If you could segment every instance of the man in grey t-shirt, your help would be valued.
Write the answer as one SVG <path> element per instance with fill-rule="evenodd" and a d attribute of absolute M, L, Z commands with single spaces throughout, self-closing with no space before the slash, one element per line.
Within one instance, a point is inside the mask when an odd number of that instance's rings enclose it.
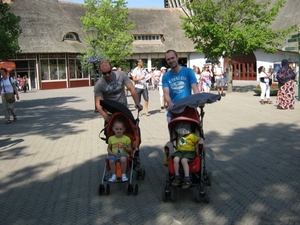
<path fill-rule="evenodd" d="M 99 79 L 94 88 L 95 98 L 95 104 L 97 109 L 107 123 L 110 119 L 110 115 L 104 110 L 100 104 L 100 100 L 106 99 L 116 101 L 123 104 L 127 106 L 127 101 L 125 93 L 125 85 L 130 92 L 135 104 L 135 108 L 137 108 L 140 112 L 143 108 L 141 104 L 140 105 L 139 99 L 134 86 L 131 81 L 125 73 L 121 71 L 113 71 L 110 63 L 107 59 L 100 62 L 99 69 L 103 76 Z"/>

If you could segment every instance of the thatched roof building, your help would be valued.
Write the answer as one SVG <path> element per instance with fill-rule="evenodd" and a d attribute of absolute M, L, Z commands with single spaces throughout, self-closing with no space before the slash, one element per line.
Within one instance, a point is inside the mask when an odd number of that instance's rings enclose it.
<path fill-rule="evenodd" d="M 22 54 L 17 55 L 13 60 L 21 66 L 17 65 L 16 74 L 27 75 L 31 80 L 32 87 L 40 89 L 74 87 L 92 85 L 92 75 L 81 70 L 81 66 L 77 56 L 88 46 L 85 42 L 85 33 L 82 29 L 82 24 L 80 18 L 85 15 L 86 10 L 82 4 L 68 2 L 56 0 L 2 0 L 10 3 L 11 11 L 22 18 L 20 24 L 22 28 L 23 32 L 19 39 Z M 133 55 L 129 58 L 133 59 L 142 58 L 147 59 L 148 67 L 149 68 L 153 59 L 159 59 L 163 63 L 165 52 L 170 49 L 176 50 L 181 58 L 190 63 L 195 62 L 199 63 L 198 58 L 204 60 L 204 55 L 200 55 L 196 53 L 193 42 L 184 36 L 184 32 L 181 27 L 181 16 L 187 16 L 185 12 L 182 8 L 159 8 L 152 9 L 130 8 L 129 18 L 137 24 L 132 33 L 135 38 L 133 45 Z M 300 24 L 300 1 L 288 0 L 284 7 L 280 11 L 279 15 L 273 24 L 274 29 L 282 29 L 294 24 Z M 296 46 L 297 43 L 283 43 L 282 47 L 292 46 Z M 256 66 L 254 62 L 258 60 L 257 55 L 252 66 L 254 72 Z M 254 74 L 251 79 L 256 79 Z M 271 0 L 272 3 L 277 0 Z"/>
<path fill-rule="evenodd" d="M 86 10 L 81 4 L 65 2 L 61 2 L 56 0 L 26 0 L 26 4 L 21 0 L 14 0 L 10 5 L 13 13 L 22 17 L 20 25 L 24 31 L 20 38 L 19 43 L 23 53 L 65 53 L 63 52 L 76 53 L 81 52 L 86 46 L 84 41 L 85 37 L 80 17 L 84 16 Z M 185 16 L 184 12 L 180 9 L 152 9 L 130 8 L 130 19 L 136 23 L 136 27 L 133 31 L 133 35 L 160 35 L 164 38 L 162 42 L 154 43 L 141 42 L 140 44 L 134 44 L 133 53 L 163 53 L 169 49 L 175 49 L 179 52 L 189 52 L 194 51 L 194 46 L 192 42 L 184 36 L 184 33 L 180 26 L 181 22 L 179 16 Z M 78 41 L 64 41 L 64 36 L 69 33 L 78 34 Z"/>

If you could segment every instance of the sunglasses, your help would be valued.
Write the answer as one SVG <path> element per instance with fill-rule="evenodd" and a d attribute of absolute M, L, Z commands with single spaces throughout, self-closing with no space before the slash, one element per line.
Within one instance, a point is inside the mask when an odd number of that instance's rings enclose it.
<path fill-rule="evenodd" d="M 106 72 L 102 72 L 102 73 L 104 76 L 111 73 L 112 70 L 110 70 Z"/>

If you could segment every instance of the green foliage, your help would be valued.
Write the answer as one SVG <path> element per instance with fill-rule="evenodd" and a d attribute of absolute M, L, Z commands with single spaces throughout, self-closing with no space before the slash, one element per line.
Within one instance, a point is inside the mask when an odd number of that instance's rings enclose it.
<path fill-rule="evenodd" d="M 0 44 L 0 59 L 5 60 L 7 60 L 12 56 L 20 52 L 20 48 L 19 46 L 18 39 L 22 32 L 21 27 L 20 29 L 19 23 L 21 19 L 19 16 L 17 16 L 10 12 L 10 6 L 6 3 L 4 3 L 0 0 Z"/>
<path fill-rule="evenodd" d="M 194 15 L 186 18 L 184 17 L 181 18 L 183 22 L 182 26 L 185 31 L 185 35 L 195 43 L 197 52 L 204 53 L 207 58 L 212 59 L 217 59 L 220 57 L 228 57 L 230 68 L 228 92 L 232 91 L 232 60 L 233 56 L 249 53 L 256 50 L 261 49 L 267 53 L 274 53 L 283 41 L 292 31 L 296 29 L 296 25 L 283 30 L 272 30 L 271 25 L 277 16 L 281 7 L 285 5 L 285 0 L 278 0 L 272 6 L 268 0 L 261 4 L 254 0 L 199 0 L 193 1 L 187 3 L 187 7 L 194 10 Z"/>
<path fill-rule="evenodd" d="M 88 50 L 84 53 L 88 59 L 91 56 L 95 56 L 103 58 L 107 58 L 111 61 L 113 65 L 122 65 L 126 57 L 132 55 L 132 46 L 133 38 L 131 32 L 135 25 L 133 22 L 129 21 L 128 14 L 129 16 L 129 11 L 124 0 L 85 0 L 85 6 L 87 10 L 85 16 L 81 18 L 83 24 L 83 28 L 85 31 L 92 27 L 98 28 L 99 32 L 98 39 L 93 43 L 87 37 L 86 41 L 91 47 L 93 46 L 97 49 L 94 53 L 90 50 Z"/>

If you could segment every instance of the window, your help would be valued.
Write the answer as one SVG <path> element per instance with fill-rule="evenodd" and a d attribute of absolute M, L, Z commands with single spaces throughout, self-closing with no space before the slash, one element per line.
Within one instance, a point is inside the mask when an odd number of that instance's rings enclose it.
<path fill-rule="evenodd" d="M 69 65 L 70 75 L 70 79 L 75 79 L 88 78 L 89 74 L 88 75 L 88 71 L 83 71 L 81 64 L 79 59 L 69 59 Z"/>
<path fill-rule="evenodd" d="M 42 80 L 65 80 L 66 78 L 66 68 L 65 59 L 41 59 L 41 70 Z"/>
<path fill-rule="evenodd" d="M 137 41 L 162 41 L 164 40 L 163 35 L 134 35 L 134 40 Z"/>
<path fill-rule="evenodd" d="M 70 41 L 78 41 L 79 39 L 78 38 L 78 34 L 71 32 L 69 33 L 68 33 L 64 36 L 63 41 L 67 40 Z"/>

